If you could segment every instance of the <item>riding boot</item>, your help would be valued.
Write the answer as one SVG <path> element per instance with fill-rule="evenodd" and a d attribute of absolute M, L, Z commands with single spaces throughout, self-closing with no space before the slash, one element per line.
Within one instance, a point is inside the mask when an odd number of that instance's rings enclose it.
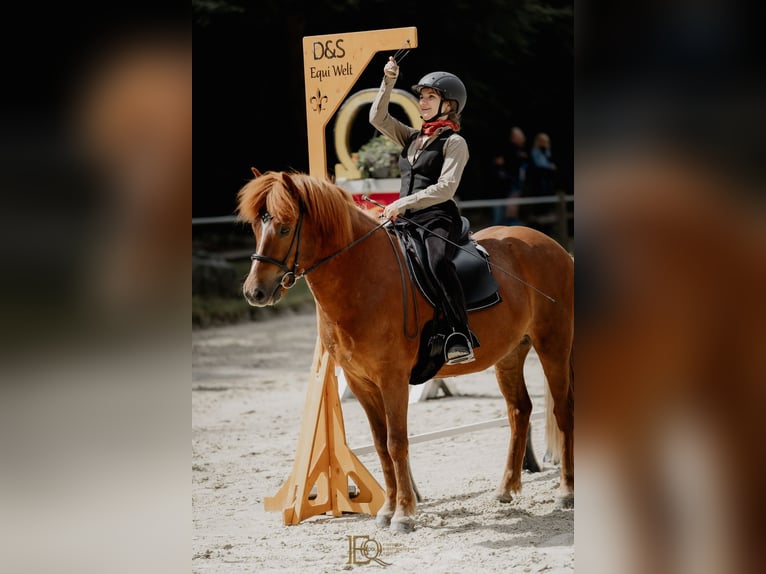
<path fill-rule="evenodd" d="M 464 294 L 456 269 L 452 260 L 456 249 L 455 242 L 458 238 L 461 225 L 457 212 L 433 219 L 433 214 L 428 223 L 428 234 L 423 236 L 431 276 L 439 293 L 439 305 L 452 331 L 445 341 L 445 357 L 447 364 L 456 364 L 474 360 L 473 347 L 478 345 L 478 341 L 468 328 L 468 324 Z"/>
<path fill-rule="evenodd" d="M 473 348 L 479 346 L 478 337 L 469 329 L 462 288 L 459 281 L 455 281 L 450 290 L 444 284 L 440 284 L 442 295 L 442 307 L 446 318 L 452 329 L 452 333 L 448 335 L 445 341 L 445 358 L 448 365 L 474 361 Z"/>

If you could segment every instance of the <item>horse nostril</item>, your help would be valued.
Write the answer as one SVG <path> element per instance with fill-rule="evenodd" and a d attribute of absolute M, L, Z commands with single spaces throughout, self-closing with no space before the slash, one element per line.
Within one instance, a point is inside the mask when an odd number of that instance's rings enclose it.
<path fill-rule="evenodd" d="M 258 304 L 262 303 L 265 299 L 265 293 L 262 289 L 258 288 L 252 289 L 244 288 L 243 290 L 245 298 L 252 304 Z"/>

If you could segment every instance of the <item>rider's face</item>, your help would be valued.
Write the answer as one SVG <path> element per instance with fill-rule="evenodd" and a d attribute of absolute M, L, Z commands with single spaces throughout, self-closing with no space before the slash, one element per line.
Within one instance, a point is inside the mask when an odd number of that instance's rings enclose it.
<path fill-rule="evenodd" d="M 419 97 L 419 106 L 422 118 L 426 121 L 434 120 L 439 111 L 439 105 L 442 100 L 440 93 L 436 90 L 432 88 L 425 87 L 420 90 Z M 442 108 L 441 112 L 444 113 L 450 109 L 448 104 L 446 101 Z"/>

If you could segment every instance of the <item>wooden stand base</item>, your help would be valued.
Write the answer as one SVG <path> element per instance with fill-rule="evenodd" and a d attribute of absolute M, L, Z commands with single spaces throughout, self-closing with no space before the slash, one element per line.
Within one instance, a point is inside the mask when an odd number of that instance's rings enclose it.
<path fill-rule="evenodd" d="M 291 475 L 275 495 L 264 500 L 265 511 L 281 511 L 284 525 L 297 524 L 314 515 L 330 513 L 338 517 L 344 512 L 376 514 L 383 504 L 385 494 L 383 489 L 347 445 L 334 362 L 317 339 L 311 383 L 308 389 L 294 465 Z M 349 492 L 349 479 L 356 487 L 357 494 L 352 498 Z M 312 495 L 314 485 L 316 489 Z"/>

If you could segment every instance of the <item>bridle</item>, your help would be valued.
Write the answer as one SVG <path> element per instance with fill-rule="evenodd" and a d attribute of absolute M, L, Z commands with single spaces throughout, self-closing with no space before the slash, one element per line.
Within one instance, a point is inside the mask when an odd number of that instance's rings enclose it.
<path fill-rule="evenodd" d="M 256 253 L 251 255 L 251 261 L 261 261 L 275 265 L 285 272 L 279 284 L 286 289 L 293 287 L 298 280 L 366 239 L 390 222 L 390 218 L 385 218 L 377 225 L 355 240 L 330 255 L 323 258 L 298 275 L 297 271 L 299 266 L 300 244 L 300 239 L 302 228 L 303 218 L 305 211 L 302 202 L 299 207 L 299 217 L 288 251 L 284 258 L 280 261 L 268 256 Z M 385 233 L 388 239 L 398 263 L 402 284 L 402 292 L 404 303 L 404 334 L 406 338 L 411 340 L 417 337 L 417 331 L 412 336 L 407 332 L 408 318 L 408 310 L 404 266 L 390 233 Z M 263 208 L 260 213 L 260 218 L 265 225 L 274 217 Z M 295 256 L 291 270 L 287 263 L 289 258 L 295 244 Z M 415 306 L 415 321 L 418 325 L 418 313 L 417 306 Z M 415 285 L 411 283 L 411 287 L 413 290 Z M 413 291 L 413 301 L 415 296 Z"/>
<path fill-rule="evenodd" d="M 384 221 L 347 245 L 330 255 L 323 258 L 298 275 L 300 248 L 300 240 L 305 209 L 301 202 L 299 208 L 299 217 L 287 252 L 284 258 L 280 261 L 268 256 L 257 253 L 251 255 L 251 261 L 260 261 L 273 264 L 285 272 L 279 283 L 285 290 L 293 287 L 298 280 L 366 239 L 386 224 L 388 220 Z M 260 213 L 261 223 L 266 224 L 274 218 L 264 207 Z M 292 269 L 288 266 L 287 262 L 293 249 L 295 245 L 295 255 L 293 261 Z"/>
<path fill-rule="evenodd" d="M 295 275 L 299 265 L 300 243 L 300 239 L 302 228 L 304 211 L 302 203 L 299 207 L 300 208 L 298 221 L 292 236 L 290 245 L 284 258 L 280 261 L 268 256 L 257 253 L 251 254 L 251 261 L 260 261 L 272 264 L 284 271 L 280 283 L 283 288 L 288 289 L 294 286 L 299 276 Z M 263 208 L 260 213 L 261 220 L 264 225 L 273 219 L 273 216 Z M 293 249 L 295 245 L 295 256 L 293 261 L 292 270 L 288 267 L 287 262 Z"/>

